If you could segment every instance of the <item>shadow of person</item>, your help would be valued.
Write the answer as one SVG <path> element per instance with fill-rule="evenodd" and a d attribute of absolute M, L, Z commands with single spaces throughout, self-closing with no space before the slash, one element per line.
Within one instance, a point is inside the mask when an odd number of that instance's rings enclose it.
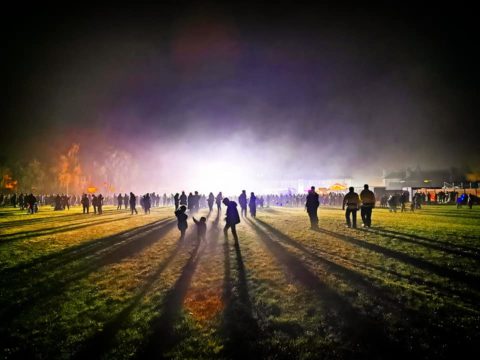
<path fill-rule="evenodd" d="M 238 242 L 234 242 L 234 249 L 235 258 L 233 271 L 234 277 L 232 273 L 231 249 L 229 241 L 225 238 L 223 245 L 224 257 L 224 268 L 223 301 L 225 305 L 221 328 L 221 334 L 225 338 L 224 357 L 234 359 L 250 359 L 263 358 L 263 352 L 260 346 L 261 336 L 260 328 L 255 317 L 248 290 L 247 275 L 240 247 Z"/>
<path fill-rule="evenodd" d="M 176 332 L 174 326 L 180 315 L 183 301 L 186 295 L 199 260 L 205 248 L 200 246 L 200 242 L 195 240 L 195 245 L 188 260 L 182 269 L 179 277 L 172 288 L 168 291 L 163 302 L 163 310 L 162 314 L 151 322 L 150 327 L 150 334 L 147 339 L 145 347 L 135 356 L 140 359 L 144 359 L 163 358 L 167 352 L 179 342 L 185 334 L 180 334 Z M 188 239 L 194 239 L 194 234 L 190 233 Z"/>
<path fill-rule="evenodd" d="M 340 337 L 347 346 L 359 350 L 358 357 L 368 354 L 376 354 L 372 357 L 386 357 L 393 352 L 398 355 L 402 352 L 402 348 L 390 339 L 383 325 L 376 320 L 361 313 L 344 297 L 321 280 L 299 259 L 289 251 L 276 240 L 275 236 L 270 234 L 261 226 L 257 220 L 253 221 L 248 219 L 248 223 L 269 251 L 280 263 L 284 265 L 286 271 L 292 275 L 301 284 L 310 291 L 312 291 L 321 302 L 325 310 L 325 320 L 329 322 L 332 328 L 337 328 L 338 334 L 334 335 Z"/>

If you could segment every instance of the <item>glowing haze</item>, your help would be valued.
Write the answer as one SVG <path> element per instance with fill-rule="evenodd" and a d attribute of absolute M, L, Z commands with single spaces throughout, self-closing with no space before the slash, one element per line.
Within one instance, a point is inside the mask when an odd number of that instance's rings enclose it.
<path fill-rule="evenodd" d="M 380 177 L 384 168 L 392 170 L 419 165 L 424 168 L 479 167 L 479 143 L 476 139 L 473 105 L 478 101 L 476 61 L 469 45 L 471 35 L 468 21 L 445 25 L 446 13 L 411 16 L 407 9 L 385 10 L 329 11 L 284 3 L 271 8 L 266 5 L 220 7 L 173 2 L 153 8 L 115 10 L 89 9 L 53 17 L 47 9 L 35 9 L 17 18 L 17 27 L 26 30 L 6 39 L 7 61 L 4 67 L 10 91 L 4 129 L 9 135 L 2 147 L 2 161 L 35 157 L 47 159 L 75 142 L 80 144 L 83 160 L 90 164 L 106 153 L 122 151 L 136 164 L 126 168 L 122 187 L 131 187 L 141 191 L 170 191 L 187 190 L 237 192 L 242 189 L 268 188 L 269 179 L 348 177 L 365 180 Z M 451 54 L 463 52 L 463 61 Z M 24 146 L 17 146 L 20 137 Z"/>

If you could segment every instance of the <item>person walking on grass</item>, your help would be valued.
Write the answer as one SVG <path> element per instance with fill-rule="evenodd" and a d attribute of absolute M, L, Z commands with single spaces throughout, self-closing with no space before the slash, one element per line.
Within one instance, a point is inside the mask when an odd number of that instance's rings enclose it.
<path fill-rule="evenodd" d="M 97 214 L 97 210 L 98 204 L 97 196 L 93 194 L 92 196 L 92 200 L 91 202 L 93 207 L 94 213 L 95 214 Z"/>
<path fill-rule="evenodd" d="M 362 203 L 361 208 L 361 214 L 363 225 L 363 227 L 371 228 L 371 222 L 372 210 L 375 206 L 375 202 L 376 202 L 374 193 L 369 189 L 369 185 L 365 183 L 364 188 L 360 194 L 360 199 Z"/>
<path fill-rule="evenodd" d="M 217 209 L 220 213 L 221 210 L 221 205 L 223 197 L 222 192 L 219 192 L 216 197 L 216 201 Z"/>
<path fill-rule="evenodd" d="M 311 189 L 310 189 L 306 198 L 306 202 L 305 207 L 310 219 L 311 229 L 317 229 L 319 220 L 318 217 L 317 212 L 319 205 L 319 196 L 316 192 L 314 186 L 311 186 Z"/>
<path fill-rule="evenodd" d="M 236 230 L 236 225 L 240 223 L 240 217 L 237 208 L 237 204 L 233 201 L 231 201 L 227 198 L 223 198 L 223 204 L 227 207 L 226 214 L 226 219 L 225 217 L 226 224 L 224 228 L 224 233 L 226 240 L 228 237 L 228 229 L 231 229 L 232 234 L 236 243 L 238 243 L 238 236 Z"/>
<path fill-rule="evenodd" d="M 241 208 L 241 216 L 247 217 L 247 199 L 246 190 L 242 190 L 242 192 L 239 196 L 238 198 L 239 204 Z"/>
<path fill-rule="evenodd" d="M 121 210 L 123 203 L 123 198 L 121 193 L 119 193 L 117 199 L 117 210 Z"/>
<path fill-rule="evenodd" d="M 188 227 L 188 223 L 187 222 L 188 217 L 185 212 L 186 212 L 186 207 L 185 205 L 181 205 L 178 210 L 175 211 L 175 215 L 177 218 L 177 226 L 180 231 L 181 235 L 180 238 L 182 241 L 185 237 L 185 234 Z"/>
<path fill-rule="evenodd" d="M 211 212 L 212 211 L 214 202 L 215 202 L 215 197 L 213 193 L 211 191 L 208 197 L 207 204 L 208 202 L 209 212 Z"/>
<path fill-rule="evenodd" d="M 129 205 L 130 203 L 131 216 L 135 211 L 135 214 L 138 214 L 138 211 L 136 209 L 136 196 L 132 193 L 134 192 L 130 192 Z"/>
<path fill-rule="evenodd" d="M 90 201 L 86 194 L 83 194 L 82 197 L 81 202 L 83 210 L 83 214 L 87 214 L 89 213 Z"/>
<path fill-rule="evenodd" d="M 206 237 L 207 226 L 206 225 L 206 217 L 201 217 L 200 220 L 195 219 L 195 217 L 192 217 L 195 224 L 196 224 L 197 230 L 197 237 L 199 242 L 201 241 L 205 241 Z"/>
<path fill-rule="evenodd" d="M 360 204 L 360 199 L 358 194 L 354 192 L 354 188 L 350 187 L 348 193 L 344 197 L 343 201 L 342 210 L 345 210 L 345 205 L 347 206 L 346 213 L 345 211 L 346 225 L 347 227 L 356 228 L 357 216 L 357 211 Z M 350 214 L 352 219 L 350 221 Z"/>
<path fill-rule="evenodd" d="M 251 216 L 254 218 L 256 217 L 256 208 L 257 204 L 256 203 L 257 199 L 254 193 L 255 192 L 251 192 L 251 195 L 249 201 L 249 207 Z"/>
<path fill-rule="evenodd" d="M 97 202 L 98 214 L 102 214 L 103 213 L 103 209 L 102 211 L 104 196 L 103 198 L 102 194 L 99 194 L 98 199 L 97 197 Z"/>

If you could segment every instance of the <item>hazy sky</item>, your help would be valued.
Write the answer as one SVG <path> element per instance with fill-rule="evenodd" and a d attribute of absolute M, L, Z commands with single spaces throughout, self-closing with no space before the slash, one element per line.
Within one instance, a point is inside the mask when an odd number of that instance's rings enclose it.
<path fill-rule="evenodd" d="M 92 158 L 101 149 L 120 148 L 133 154 L 144 166 L 139 171 L 153 171 L 156 176 L 193 177 L 218 172 L 218 168 L 228 168 L 230 175 L 303 177 L 380 175 L 382 169 L 394 169 L 419 165 L 424 168 L 445 168 L 463 165 L 480 166 L 480 147 L 476 106 L 479 102 L 478 29 L 470 9 L 412 7 L 398 3 L 396 8 L 316 8 L 307 3 L 281 2 L 278 6 L 251 4 L 220 6 L 173 1 L 154 6 L 133 6 L 121 8 L 23 8 L 13 9 L 2 27 L 3 40 L 2 70 L 7 93 L 2 124 L 2 158 L 47 157 L 75 141 L 80 143 L 85 154 Z"/>

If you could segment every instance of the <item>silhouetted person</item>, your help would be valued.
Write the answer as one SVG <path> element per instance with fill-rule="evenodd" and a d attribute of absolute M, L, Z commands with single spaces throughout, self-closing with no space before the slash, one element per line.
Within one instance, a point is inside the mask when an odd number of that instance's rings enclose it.
<path fill-rule="evenodd" d="M 216 197 L 216 203 L 218 212 L 219 211 L 221 211 L 221 205 L 223 198 L 222 192 L 219 192 Z"/>
<path fill-rule="evenodd" d="M 119 193 L 117 197 L 117 210 L 121 210 L 122 208 L 123 202 L 123 198 L 121 193 Z"/>
<path fill-rule="evenodd" d="M 193 194 L 190 192 L 187 198 L 187 209 L 190 211 L 192 211 L 194 203 L 193 197 L 194 198 Z"/>
<path fill-rule="evenodd" d="M 81 202 L 83 210 L 83 214 L 87 214 L 89 213 L 90 201 L 86 194 L 83 194 L 82 197 Z"/>
<path fill-rule="evenodd" d="M 473 208 L 474 200 L 474 195 L 470 194 L 468 194 L 468 197 L 467 204 L 470 210 L 471 209 Z"/>
<path fill-rule="evenodd" d="M 224 228 L 224 234 L 227 239 L 228 235 L 228 229 L 230 228 L 232 232 L 232 234 L 236 242 L 238 242 L 238 238 L 236 230 L 236 225 L 241 222 L 240 221 L 240 217 L 237 209 L 237 205 L 234 201 L 230 201 L 227 197 L 223 199 L 223 204 L 227 207 L 226 214 L 226 219 L 225 217 L 226 224 Z"/>
<path fill-rule="evenodd" d="M 130 203 L 131 216 L 135 211 L 135 214 L 138 214 L 138 211 L 136 209 L 136 196 L 132 193 L 134 192 L 130 192 L 129 205 Z"/>
<path fill-rule="evenodd" d="M 177 226 L 181 233 L 181 239 L 183 240 L 185 236 L 185 233 L 188 227 L 188 225 L 187 221 L 188 217 L 185 212 L 186 212 L 186 207 L 185 205 L 181 205 L 178 210 L 175 211 L 175 215 L 177 218 Z"/>
<path fill-rule="evenodd" d="M 173 198 L 174 198 L 174 201 L 175 211 L 177 211 L 180 205 L 180 197 L 179 193 L 176 193 Z"/>
<path fill-rule="evenodd" d="M 211 191 L 208 197 L 207 204 L 208 202 L 209 211 L 211 212 L 213 208 L 213 205 L 215 201 L 215 198 L 212 192 Z"/>
<path fill-rule="evenodd" d="M 312 186 L 308 193 L 305 206 L 310 219 L 311 227 L 312 229 L 317 228 L 318 228 L 318 224 L 319 220 L 318 219 L 317 210 L 319 206 L 319 195 L 315 192 L 315 188 L 316 187 Z"/>
<path fill-rule="evenodd" d="M 127 211 L 129 204 L 129 196 L 125 193 L 123 198 L 124 200 L 125 211 L 126 209 Z"/>
<path fill-rule="evenodd" d="M 192 217 L 195 224 L 196 224 L 197 230 L 197 235 L 198 241 L 204 241 L 206 237 L 206 232 L 207 228 L 206 223 L 206 217 L 201 217 L 200 220 L 196 220 L 195 217 Z"/>
<path fill-rule="evenodd" d="M 60 195 L 56 194 L 58 195 L 55 198 L 55 203 L 54 210 L 57 211 L 62 209 L 61 200 L 61 199 Z M 23 208 L 23 203 L 21 205 Z M 19 195 L 22 196 L 22 195 L 23 194 Z M 23 202 L 23 197 L 22 200 Z"/>
<path fill-rule="evenodd" d="M 180 205 L 184 205 L 187 206 L 187 196 L 183 190 L 180 196 Z"/>
<path fill-rule="evenodd" d="M 247 215 L 247 199 L 246 190 L 242 190 L 242 192 L 239 197 L 238 199 L 240 207 L 241 207 L 241 215 L 246 217 Z"/>
<path fill-rule="evenodd" d="M 63 209 L 67 208 L 67 210 L 69 210 L 70 204 L 70 197 L 66 195 L 64 195 L 62 199 L 63 203 Z"/>
<path fill-rule="evenodd" d="M 97 204 L 98 210 L 98 214 L 102 214 L 103 212 L 103 202 L 104 198 L 103 198 L 102 194 L 98 194 L 100 195 L 97 198 Z"/>
<path fill-rule="evenodd" d="M 358 194 L 354 192 L 354 188 L 350 187 L 348 193 L 344 197 L 343 201 L 342 210 L 344 210 L 346 204 L 347 208 L 345 214 L 347 227 L 356 228 L 357 216 L 357 211 L 360 205 L 360 199 Z M 352 222 L 350 219 L 350 213 L 352 218 Z"/>
<path fill-rule="evenodd" d="M 401 207 L 401 212 L 405 212 L 406 210 L 406 203 L 408 200 L 407 193 L 403 191 L 399 198 L 400 203 Z"/>
<path fill-rule="evenodd" d="M 199 210 L 200 200 L 200 196 L 198 192 L 199 191 L 195 191 L 192 199 L 193 203 L 191 208 L 194 213 L 198 211 Z"/>
<path fill-rule="evenodd" d="M 374 193 L 370 190 L 368 184 L 364 184 L 364 189 L 360 194 L 360 198 L 362 203 L 361 208 L 361 215 L 364 227 L 370 227 L 371 225 L 371 220 L 372 210 L 375 205 L 375 197 Z"/>
<path fill-rule="evenodd" d="M 92 195 L 92 200 L 91 202 L 93 207 L 94 213 L 95 214 L 97 214 L 98 201 L 96 196 L 94 195 Z"/>
<path fill-rule="evenodd" d="M 34 214 L 36 212 L 35 209 L 37 200 L 35 196 L 31 193 L 26 197 L 26 201 L 28 205 L 28 211 L 30 214 Z"/>
<path fill-rule="evenodd" d="M 251 216 L 255 218 L 256 216 L 256 201 L 257 199 L 253 192 L 251 192 L 251 195 L 249 201 L 249 207 Z"/>

